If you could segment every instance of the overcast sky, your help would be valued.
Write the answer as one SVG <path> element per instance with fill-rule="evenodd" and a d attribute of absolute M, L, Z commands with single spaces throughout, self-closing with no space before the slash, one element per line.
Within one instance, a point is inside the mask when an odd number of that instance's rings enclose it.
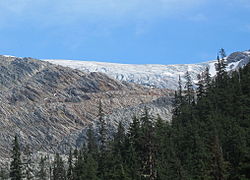
<path fill-rule="evenodd" d="M 160 64 L 193 63 L 214 59 L 218 50 L 222 47 L 225 48 L 228 53 L 250 49 L 250 0 L 0 0 L 0 54 L 13 55 L 23 57 L 30 57 L 46 59 L 50 58 L 57 59 L 73 59 L 140 64 Z"/>

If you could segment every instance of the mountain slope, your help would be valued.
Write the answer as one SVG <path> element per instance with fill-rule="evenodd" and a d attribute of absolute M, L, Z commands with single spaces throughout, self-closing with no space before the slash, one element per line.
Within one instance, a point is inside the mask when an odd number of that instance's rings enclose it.
<path fill-rule="evenodd" d="M 151 87 L 163 88 L 176 89 L 179 75 L 183 77 L 186 71 L 189 71 L 194 81 L 197 79 L 197 75 L 204 71 L 206 67 L 210 67 L 210 72 L 213 77 L 215 74 L 215 68 L 214 66 L 217 61 L 210 61 L 202 63 L 196 64 L 188 64 L 166 65 L 152 65 L 154 64 L 139 65 L 110 63 L 87 61 L 65 60 L 44 60 L 54 64 L 58 64 L 64 66 L 69 67 L 80 70 L 86 72 L 101 72 L 106 74 L 115 79 L 122 81 L 130 82 Z M 246 64 L 250 61 L 250 51 L 243 52 L 236 52 L 228 56 L 228 71 L 236 69 Z"/>
<path fill-rule="evenodd" d="M 63 152 L 72 147 L 79 146 L 83 141 L 82 137 L 87 126 L 95 122 L 97 118 L 99 101 L 101 100 L 108 123 L 112 128 L 121 120 L 119 115 L 128 112 L 122 120 L 131 119 L 132 114 L 138 112 L 141 106 L 147 105 L 155 109 L 166 118 L 170 116 L 171 106 L 166 106 L 160 103 L 165 99 L 170 99 L 171 92 L 167 90 L 153 89 L 143 87 L 138 85 L 120 82 L 110 78 L 102 73 L 87 73 L 77 70 L 48 63 L 30 58 L 21 58 L 0 56 L 0 139 L 0 157 L 8 157 L 13 138 L 16 133 L 19 137 L 22 145 L 22 147 L 28 145 L 35 151 L 42 151 L 54 153 L 59 150 Z"/>

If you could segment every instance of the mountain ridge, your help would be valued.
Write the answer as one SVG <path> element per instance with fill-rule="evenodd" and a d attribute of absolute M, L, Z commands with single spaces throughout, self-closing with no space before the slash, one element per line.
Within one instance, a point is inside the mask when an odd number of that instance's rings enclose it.
<path fill-rule="evenodd" d="M 128 64 L 110 63 L 89 61 L 71 60 L 65 60 L 45 59 L 44 61 L 80 70 L 86 72 L 101 72 L 105 73 L 109 76 L 120 81 L 125 81 L 134 83 L 150 87 L 176 89 L 178 85 L 178 76 L 183 77 L 186 71 L 189 71 L 194 82 L 197 80 L 197 75 L 204 71 L 208 66 L 210 69 L 210 73 L 213 77 L 216 74 L 215 67 L 217 60 L 213 60 L 205 62 L 194 64 L 179 64 L 171 65 L 149 64 Z M 244 51 L 242 52 L 235 52 L 229 55 L 226 59 L 228 59 L 228 63 L 227 70 L 230 71 L 241 67 L 250 62 L 250 51 Z"/>

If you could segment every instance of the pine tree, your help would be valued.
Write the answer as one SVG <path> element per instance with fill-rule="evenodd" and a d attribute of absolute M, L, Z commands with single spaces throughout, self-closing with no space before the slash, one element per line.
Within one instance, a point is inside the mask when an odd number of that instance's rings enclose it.
<path fill-rule="evenodd" d="M 149 115 L 148 110 L 145 106 L 144 113 L 141 118 L 141 126 L 142 132 L 140 140 L 142 149 L 141 150 L 142 168 L 142 177 L 147 179 L 152 180 L 156 179 L 156 169 L 155 165 L 156 161 L 156 153 L 155 140 L 154 142 L 155 135 L 154 133 L 152 120 Z"/>
<path fill-rule="evenodd" d="M 102 108 L 102 104 L 100 100 L 99 104 L 98 113 L 98 119 L 99 131 L 99 135 L 100 151 L 102 152 L 106 149 L 107 133 L 107 126 L 106 121 L 103 116 L 104 116 L 103 110 Z"/>
<path fill-rule="evenodd" d="M 10 176 L 11 180 L 21 180 L 22 178 L 22 168 L 21 155 L 20 148 L 18 140 L 18 138 L 19 137 L 15 136 L 13 144 L 12 155 L 12 160 L 10 166 Z"/>
<path fill-rule="evenodd" d="M 114 136 L 114 153 L 116 154 L 120 154 L 121 156 L 124 148 L 123 146 L 125 142 L 125 129 L 121 121 L 120 121 L 118 125 L 117 132 Z"/>
<path fill-rule="evenodd" d="M 46 157 L 41 157 L 39 164 L 39 168 L 37 176 L 39 180 L 47 180 L 47 174 L 45 165 Z"/>
<path fill-rule="evenodd" d="M 96 157 L 96 156 L 98 152 L 98 148 L 96 136 L 95 136 L 92 125 L 90 126 L 89 127 L 87 131 L 87 147 L 88 153 L 90 153 L 94 156 L 92 157 Z"/>
<path fill-rule="evenodd" d="M 8 180 L 9 179 L 9 175 L 7 170 L 5 168 L 1 168 L 0 171 L 0 179 L 3 180 Z"/>
<path fill-rule="evenodd" d="M 214 136 L 212 140 L 212 145 L 211 149 L 212 155 L 212 174 L 215 180 L 224 180 L 225 178 L 225 163 L 223 158 L 222 149 L 220 145 L 218 135 L 216 134 L 214 134 Z"/>
<path fill-rule="evenodd" d="M 98 167 L 97 163 L 94 158 L 93 158 L 91 153 L 89 153 L 85 155 L 83 166 L 82 165 L 83 172 L 80 177 L 81 177 L 81 180 L 97 180 L 99 179 L 97 175 L 98 171 Z"/>
<path fill-rule="evenodd" d="M 84 169 L 83 170 L 84 162 L 84 157 L 83 150 L 79 150 L 81 151 L 77 151 L 77 155 L 75 155 L 76 160 L 74 165 L 73 172 L 73 179 L 76 180 L 81 180 L 82 175 L 84 172 L 83 173 Z"/>
<path fill-rule="evenodd" d="M 178 87 L 178 95 L 177 93 L 178 97 L 180 97 L 181 99 L 182 95 L 182 82 L 181 77 L 179 74 Z"/>
<path fill-rule="evenodd" d="M 104 120 L 104 115 L 102 107 L 102 104 L 100 100 L 99 104 L 98 121 L 98 128 L 99 146 L 99 150 L 98 165 L 98 170 L 100 178 L 105 179 L 105 174 L 107 170 L 110 167 L 107 167 L 106 159 L 107 155 L 106 156 L 107 150 L 107 126 L 105 118 Z"/>
<path fill-rule="evenodd" d="M 225 59 L 227 55 L 226 54 L 225 49 L 221 48 L 219 52 L 223 60 L 224 59 Z"/>
<path fill-rule="evenodd" d="M 206 67 L 205 71 L 203 72 L 204 82 L 206 89 L 208 89 L 212 79 L 211 80 L 211 76 L 210 72 L 209 67 Z"/>
<path fill-rule="evenodd" d="M 199 100 L 203 98 L 201 97 L 203 97 L 205 93 L 204 80 L 202 77 L 203 76 L 199 74 L 197 75 L 198 83 L 196 84 L 197 86 L 197 99 Z"/>
<path fill-rule="evenodd" d="M 185 75 L 186 84 L 185 82 L 186 93 L 185 98 L 186 96 L 186 100 L 188 104 L 192 104 L 194 101 L 194 90 L 191 76 L 189 72 L 187 71 Z"/>
<path fill-rule="evenodd" d="M 129 156 L 127 149 L 128 151 L 127 144 L 129 147 L 128 138 L 126 138 L 125 129 L 121 121 L 118 125 L 117 131 L 114 135 L 113 140 L 110 145 L 111 145 L 111 152 L 107 154 L 109 155 L 108 162 L 109 166 L 111 166 L 110 171 L 109 169 L 108 175 L 109 179 L 122 179 L 127 180 L 129 179 L 128 175 L 129 169 L 126 163 L 127 163 L 131 160 L 127 157 Z"/>
<path fill-rule="evenodd" d="M 55 159 L 53 165 L 53 180 L 66 180 L 66 174 L 63 161 L 61 157 L 60 157 L 58 153 L 57 153 L 55 157 Z"/>
<path fill-rule="evenodd" d="M 223 49 L 221 49 L 219 53 L 221 55 L 219 56 L 218 54 L 217 58 L 217 62 L 218 61 L 216 65 L 215 63 L 216 70 L 217 72 L 216 77 L 217 87 L 224 87 L 224 84 L 225 86 L 227 76 L 226 67 L 225 56 L 226 58 L 225 50 Z"/>
<path fill-rule="evenodd" d="M 130 176 L 133 180 L 139 180 L 141 177 L 140 169 L 142 165 L 141 164 L 142 160 L 141 159 L 140 153 L 141 147 L 141 141 L 140 143 L 141 133 L 140 122 L 138 118 L 134 115 L 132 119 L 132 123 L 130 124 L 126 140 L 124 140 L 128 142 L 125 142 L 127 149 L 126 156 L 123 156 L 127 158 L 125 159 L 128 169 Z"/>
<path fill-rule="evenodd" d="M 23 161 L 23 166 L 24 176 L 25 176 L 27 180 L 32 180 L 34 177 L 33 167 L 32 166 L 33 162 L 31 158 L 32 158 L 31 155 L 32 157 L 32 153 L 29 146 L 28 145 L 24 148 L 23 152 L 24 156 Z"/>
<path fill-rule="evenodd" d="M 69 154 L 68 159 L 68 163 L 67 176 L 67 180 L 73 180 L 73 159 L 72 155 L 73 157 L 72 153 L 72 149 L 71 148 Z"/>

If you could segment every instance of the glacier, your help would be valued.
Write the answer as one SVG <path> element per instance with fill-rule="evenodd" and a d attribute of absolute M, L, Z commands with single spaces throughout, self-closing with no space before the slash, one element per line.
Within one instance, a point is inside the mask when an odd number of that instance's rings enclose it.
<path fill-rule="evenodd" d="M 213 60 L 206 62 L 195 64 L 180 64 L 170 65 L 148 64 L 123 64 L 115 63 L 97 62 L 91 61 L 71 60 L 49 59 L 45 59 L 45 61 L 55 64 L 68 67 L 86 72 L 101 72 L 107 74 L 107 75 L 120 81 L 124 81 L 138 84 L 150 87 L 157 88 L 177 89 L 178 80 L 179 76 L 183 77 L 188 70 L 194 82 L 198 81 L 197 80 L 197 75 L 204 71 L 209 66 L 211 76 L 215 76 L 216 72 L 215 67 L 217 60 Z M 237 52 L 233 53 L 226 58 L 227 64 L 227 71 L 233 70 L 243 66 L 250 61 L 250 51 L 246 51 L 242 52 Z"/>

